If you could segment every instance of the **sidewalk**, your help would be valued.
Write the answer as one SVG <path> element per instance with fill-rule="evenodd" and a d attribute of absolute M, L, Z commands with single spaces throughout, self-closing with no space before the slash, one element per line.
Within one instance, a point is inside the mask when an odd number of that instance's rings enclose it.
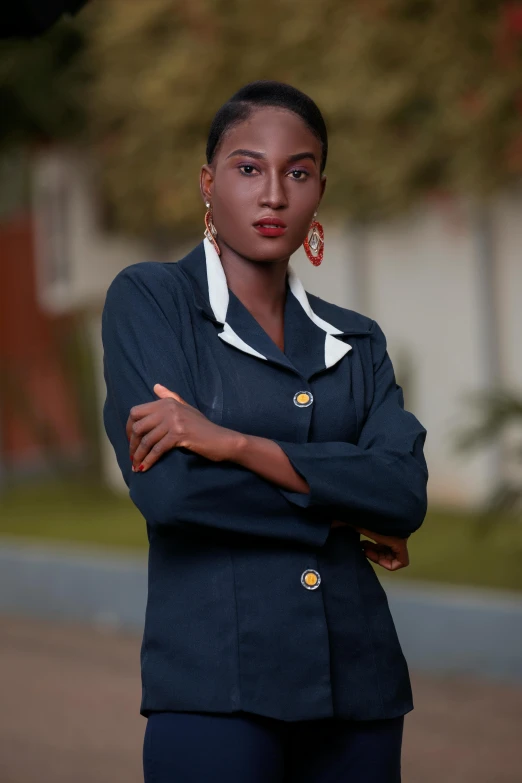
<path fill-rule="evenodd" d="M 34 621 L 0 617 L 0 686 L 2 694 L 2 709 L 0 713 L 0 780 L 5 783 L 141 783 L 141 746 L 145 721 L 138 713 L 140 696 L 139 663 L 139 640 L 134 636 Z M 406 717 L 403 762 L 403 783 L 518 783 L 522 766 L 520 738 L 522 727 L 522 687 L 486 683 L 462 678 L 433 678 L 413 676 L 415 710 Z"/>

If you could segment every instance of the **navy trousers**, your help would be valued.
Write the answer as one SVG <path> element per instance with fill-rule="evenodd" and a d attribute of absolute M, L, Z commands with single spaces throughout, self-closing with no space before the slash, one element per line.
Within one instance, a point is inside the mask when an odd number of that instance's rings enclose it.
<path fill-rule="evenodd" d="M 149 715 L 145 732 L 143 755 L 145 783 L 281 783 L 401 783 L 401 752 L 404 716 L 384 720 L 362 721 L 327 719 L 287 722 L 246 713 L 229 714 L 177 712 L 160 712 Z"/>

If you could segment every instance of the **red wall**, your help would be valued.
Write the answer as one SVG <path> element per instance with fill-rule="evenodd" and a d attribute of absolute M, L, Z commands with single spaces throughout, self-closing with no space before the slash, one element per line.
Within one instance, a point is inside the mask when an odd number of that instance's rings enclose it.
<path fill-rule="evenodd" d="M 46 428 L 59 454 L 65 455 L 81 453 L 83 446 L 78 411 L 58 347 L 57 340 L 60 330 L 70 327 L 69 319 L 52 317 L 41 311 L 36 298 L 32 228 L 30 216 L 22 215 L 0 225 L 0 444 L 4 466 L 37 465 L 47 459 L 38 428 Z M 25 399 L 30 401 L 33 414 L 29 416 L 21 402 Z"/>

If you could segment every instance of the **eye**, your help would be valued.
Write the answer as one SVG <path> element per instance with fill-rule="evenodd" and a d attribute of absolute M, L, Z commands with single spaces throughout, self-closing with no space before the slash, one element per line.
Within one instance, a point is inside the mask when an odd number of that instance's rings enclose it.
<path fill-rule="evenodd" d="M 295 169 L 288 173 L 290 173 L 294 179 L 300 181 L 305 179 L 309 176 L 309 172 L 308 172 L 304 170 Z"/>
<path fill-rule="evenodd" d="M 256 169 L 253 165 L 249 164 L 243 164 L 239 166 L 239 169 L 243 175 L 250 176 L 256 171 Z"/>

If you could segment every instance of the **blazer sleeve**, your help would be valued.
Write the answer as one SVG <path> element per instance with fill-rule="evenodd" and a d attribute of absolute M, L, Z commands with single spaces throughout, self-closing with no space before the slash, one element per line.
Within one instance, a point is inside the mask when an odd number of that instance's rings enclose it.
<path fill-rule="evenodd" d="M 374 382 L 373 399 L 356 445 L 346 442 L 292 443 L 276 440 L 285 452 L 296 470 L 309 484 L 311 491 L 307 494 L 280 489 L 281 494 L 301 508 L 315 508 L 327 510 L 336 518 L 353 523 L 379 533 L 406 538 L 422 525 L 427 509 L 427 489 L 428 471 L 423 449 L 427 431 L 412 413 L 405 410 L 402 388 L 397 384 L 384 333 L 374 320 L 370 337 L 371 341 Z"/>
<path fill-rule="evenodd" d="M 178 393 L 189 403 L 197 407 L 192 372 L 196 359 L 190 364 L 182 348 L 179 330 L 192 328 L 177 312 L 176 299 L 170 292 L 160 264 L 145 262 L 128 267 L 117 275 L 108 290 L 102 316 L 102 337 L 104 352 L 104 374 L 107 392 L 103 413 L 105 428 L 132 500 L 152 528 L 171 526 L 201 526 L 212 529 L 288 540 L 314 546 L 322 546 L 328 537 L 331 520 L 317 510 L 301 508 L 281 495 L 277 486 L 245 468 L 228 461 L 214 462 L 183 448 L 174 448 L 166 453 L 145 473 L 131 471 L 126 425 L 131 407 L 158 399 L 152 388 L 157 382 Z"/>

